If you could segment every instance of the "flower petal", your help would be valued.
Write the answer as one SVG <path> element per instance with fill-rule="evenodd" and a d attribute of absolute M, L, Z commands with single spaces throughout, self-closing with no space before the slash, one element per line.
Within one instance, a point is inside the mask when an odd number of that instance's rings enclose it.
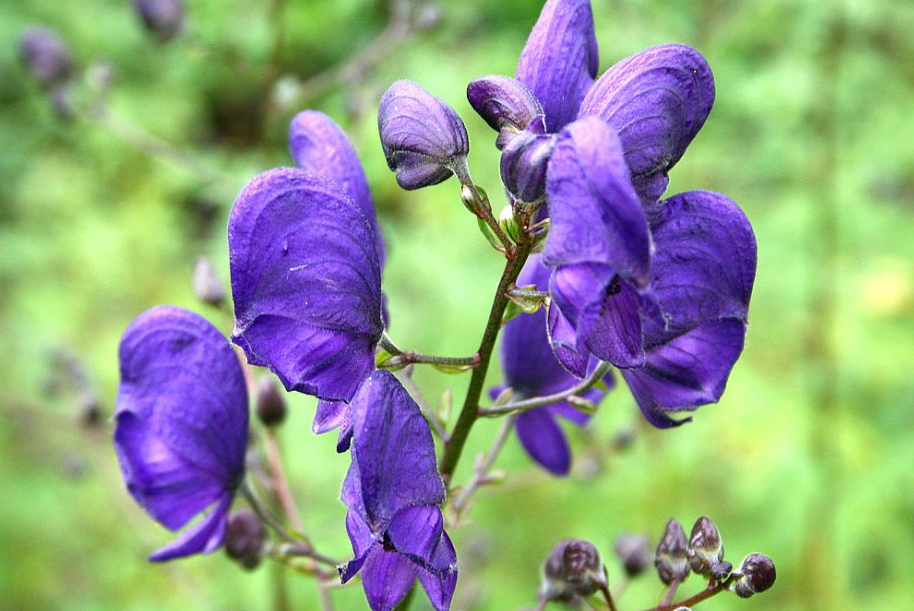
<path fill-rule="evenodd" d="M 545 195 L 547 170 L 550 157 L 555 146 L 556 139 L 554 135 L 545 133 L 541 115 L 538 120 L 534 120 L 528 128 L 515 134 L 503 149 L 500 164 L 500 172 L 503 184 L 509 193 L 517 200 L 523 202 L 534 202 L 542 200 Z"/>
<path fill-rule="evenodd" d="M 383 330 L 381 315 L 380 267 L 374 231 L 359 209 L 336 185 L 300 169 L 282 168 L 262 173 L 248 184 L 236 200 L 229 221 L 229 245 L 236 324 L 233 341 L 244 349 L 250 363 L 271 367 L 288 390 L 298 390 L 327 400 L 349 400 L 373 367 L 374 348 Z"/>
<path fill-rule="evenodd" d="M 589 0 L 547 0 L 521 54 L 516 73 L 517 79 L 531 90 L 545 110 L 547 126 L 550 132 L 557 132 L 576 118 L 582 99 L 592 85 L 598 69 L 598 48 L 594 30 L 593 16 Z"/>
<path fill-rule="evenodd" d="M 556 475 L 563 476 L 569 474 L 571 463 L 571 454 L 567 440 L 563 432 L 550 413 L 543 408 L 523 412 L 518 418 L 516 424 L 518 437 L 525 449 L 535 461 L 551 472 Z"/>
<path fill-rule="evenodd" d="M 224 541 L 227 525 L 229 509 L 231 505 L 233 495 L 229 493 L 224 493 L 211 510 L 196 524 L 185 531 L 171 543 L 150 555 L 149 560 L 155 562 L 162 562 L 199 553 L 210 553 L 221 547 Z"/>
<path fill-rule="evenodd" d="M 346 563 L 338 568 L 342 583 L 348 582 L 362 567 L 376 541 L 369 528 L 364 522 L 356 511 L 350 510 L 346 517 L 346 527 L 353 549 L 354 559 Z"/>
<path fill-rule="evenodd" d="M 417 574 L 432 604 L 436 611 L 448 611 L 456 586 L 458 576 L 456 552 L 447 532 L 443 532 L 435 549 L 432 564 L 439 568 L 435 571 L 430 571 L 426 569 L 420 568 Z"/>
<path fill-rule="evenodd" d="M 691 47 L 679 43 L 653 47 L 622 60 L 605 72 L 582 101 L 580 116 L 597 115 L 618 131 L 628 164 L 634 177 L 642 179 L 667 172 L 680 158 L 707 118 L 715 99 L 715 87 L 710 68 L 702 55 Z M 659 196 L 656 183 L 642 184 L 639 179 L 639 194 Z"/>
<path fill-rule="evenodd" d="M 467 89 L 467 98 L 471 105 L 490 127 L 500 132 L 496 145 L 501 150 L 513 134 L 523 130 L 536 117 L 543 114 L 543 110 L 533 93 L 519 81 L 511 77 L 491 75 L 472 80 Z"/>
<path fill-rule="evenodd" d="M 408 592 L 414 583 L 419 569 L 416 565 L 404 556 L 396 552 L 385 551 L 381 545 L 374 545 L 369 553 L 362 567 L 362 583 L 365 594 L 372 611 L 392 611 Z"/>
<path fill-rule="evenodd" d="M 591 356 L 574 326 L 553 301 L 548 307 L 547 314 L 547 328 L 549 340 L 556 358 L 567 371 L 577 378 L 585 377 L 589 360 Z"/>
<path fill-rule="evenodd" d="M 384 250 L 383 239 L 377 224 L 374 206 L 370 190 L 359 158 L 349 139 L 339 126 L 327 115 L 319 111 L 305 110 L 297 114 L 291 121 L 289 135 L 289 149 L 297 167 L 319 175 L 340 186 L 352 201 L 356 203 L 362 213 L 371 225 L 377 239 L 378 252 L 383 268 Z"/>
<path fill-rule="evenodd" d="M 132 322 L 122 338 L 119 351 L 121 380 L 119 387 L 114 442 L 124 478 L 131 493 L 140 505 L 156 519 L 172 530 L 177 529 L 238 484 L 243 474 L 248 430 L 248 396 L 240 363 L 225 338 L 204 318 L 183 309 L 159 305 L 143 313 Z"/>
<path fill-rule="evenodd" d="M 443 531 L 443 519 L 441 511 L 436 505 L 422 505 L 404 508 L 393 517 L 388 525 L 387 534 L 390 542 L 397 551 L 409 557 L 419 564 L 427 566 L 431 563 L 433 554 Z"/>
<path fill-rule="evenodd" d="M 623 159 L 619 139 L 611 128 L 595 117 L 586 117 L 568 126 L 559 137 L 548 167 L 547 190 L 549 213 L 552 223 L 544 251 L 544 262 L 550 266 L 578 263 L 597 263 L 607 265 L 624 279 L 632 279 L 638 287 L 646 286 L 650 259 L 650 239 L 643 209 L 631 183 L 629 170 Z"/>
<path fill-rule="evenodd" d="M 337 451 L 343 452 L 349 449 L 352 435 L 352 410 L 351 405 L 341 401 L 331 401 L 319 400 L 317 406 L 314 419 L 312 423 L 312 432 L 316 434 L 322 434 L 334 429 L 339 428 Z"/>

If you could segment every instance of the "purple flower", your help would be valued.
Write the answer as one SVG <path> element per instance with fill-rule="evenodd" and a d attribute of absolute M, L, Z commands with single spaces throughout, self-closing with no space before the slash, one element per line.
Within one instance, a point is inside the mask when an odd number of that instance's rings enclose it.
<path fill-rule="evenodd" d="M 505 387 L 511 387 L 517 399 L 546 395 L 562 391 L 575 384 L 577 380 L 562 367 L 555 357 L 547 337 L 545 312 L 541 309 L 535 313 L 514 318 L 506 325 L 501 346 L 501 360 L 506 383 L 491 390 L 493 398 L 502 392 Z M 520 442 L 533 459 L 555 475 L 565 475 L 570 471 L 571 459 L 569 444 L 556 418 L 561 417 L 579 426 L 584 425 L 591 417 L 565 402 L 560 402 L 523 412 L 517 417 L 516 428 Z M 517 281 L 518 286 L 535 285 L 537 290 L 546 290 L 551 270 L 542 264 L 539 255 L 531 255 Z M 599 401 L 605 392 L 592 388 L 582 396 L 593 401 Z M 610 385 L 614 382 L 609 374 L 604 380 Z"/>
<path fill-rule="evenodd" d="M 495 75 L 477 78 L 469 84 L 467 90 L 468 101 L 481 117 L 494 129 L 500 132 L 495 144 L 500 151 L 519 132 L 525 129 L 538 116 L 543 115 L 543 110 L 535 96 L 519 81 L 513 78 Z"/>
<path fill-rule="evenodd" d="M 318 174 L 295 168 L 279 168 L 263 173 L 250 182 L 236 200 L 229 219 L 229 249 L 236 324 L 232 340 L 243 349 L 250 363 L 273 369 L 287 390 L 295 390 L 331 401 L 349 401 L 374 368 L 374 350 L 383 332 L 380 258 L 376 228 L 349 194 L 349 189 Z"/>
<path fill-rule="evenodd" d="M 170 544 L 151 555 L 149 560 L 162 561 L 198 553 L 209 553 L 221 546 L 225 537 L 228 513 L 236 489 L 243 479 L 248 431 L 248 395 L 240 363 L 226 339 L 208 322 L 194 313 L 170 306 L 159 306 L 142 313 L 127 328 L 119 346 L 120 373 L 114 442 L 124 479 L 132 496 L 153 518 L 172 531 L 185 527 L 195 516 L 208 509 L 207 513 Z"/>
<path fill-rule="evenodd" d="M 45 88 L 52 88 L 66 81 L 73 75 L 73 59 L 70 49 L 56 31 L 43 27 L 36 27 L 25 28 L 20 37 L 19 48 L 21 61 L 39 85 Z"/>
<path fill-rule="evenodd" d="M 501 157 L 500 166 L 501 177 L 506 189 L 515 200 L 528 203 L 541 201 L 545 195 L 547 166 L 556 143 L 555 135 L 546 133 L 543 115 L 537 115 L 524 130 L 517 133 L 506 143 Z"/>
<path fill-rule="evenodd" d="M 373 611 L 390 611 L 403 599 L 418 577 L 435 609 L 441 611 L 448 609 L 457 581 L 456 552 L 443 527 L 443 518 L 439 507 L 445 497 L 444 487 L 436 469 L 434 446 L 430 431 L 417 405 L 392 374 L 385 371 L 376 371 L 365 382 L 352 402 L 353 413 L 352 463 L 343 485 L 342 500 L 348 506 L 347 527 L 355 558 L 339 569 L 344 583 L 361 571 L 364 592 Z"/>
<path fill-rule="evenodd" d="M 380 102 L 378 120 L 381 143 L 389 168 L 395 172 L 398 183 L 403 189 L 412 190 L 440 183 L 450 177 L 460 159 L 469 153 L 469 140 L 463 121 L 452 108 L 413 81 L 401 80 L 393 83 L 384 94 Z"/>
<path fill-rule="evenodd" d="M 183 0 L 133 0 L 134 7 L 144 26 L 160 42 L 166 42 L 172 39 L 181 29 L 184 18 L 184 5 Z"/>

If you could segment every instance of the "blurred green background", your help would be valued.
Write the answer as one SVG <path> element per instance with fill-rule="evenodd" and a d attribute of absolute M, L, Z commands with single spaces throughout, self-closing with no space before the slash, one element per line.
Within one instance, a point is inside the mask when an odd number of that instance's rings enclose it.
<path fill-rule="evenodd" d="M 389 249 L 385 280 L 395 340 L 404 347 L 435 354 L 467 355 L 476 347 L 501 264 L 461 205 L 454 180 L 419 192 L 401 192 L 385 164 L 376 132 L 377 99 L 391 81 L 412 78 L 454 106 L 467 122 L 472 144 L 470 161 L 477 183 L 498 193 L 498 157 L 492 133 L 465 102 L 465 84 L 483 73 L 511 74 L 541 0 L 445 0 L 415 19 L 426 26 L 400 40 L 401 30 L 387 28 L 391 8 L 382 0 L 189 0 L 184 33 L 170 44 L 156 44 L 141 27 L 127 0 L 31 0 L 0 3 L 0 343 L 6 362 L 0 373 L 0 609 L 273 609 L 271 566 L 246 574 L 221 555 L 150 565 L 144 557 L 172 538 L 133 504 L 120 479 L 110 438 L 117 379 L 116 349 L 120 334 L 135 314 L 158 303 L 172 303 L 195 309 L 229 332 L 227 316 L 194 300 L 190 282 L 195 257 L 207 255 L 227 280 L 226 218 L 235 194 L 256 172 L 290 163 L 284 137 L 290 116 L 307 106 L 324 110 L 345 127 L 365 164 Z M 745 601 L 726 594 L 702 604 L 702 610 L 907 609 L 914 586 L 914 377 L 914 40 L 914 3 L 885 1 L 593 0 L 602 68 L 649 45 L 676 41 L 694 45 L 707 57 L 717 80 L 717 100 L 711 117 L 671 176 L 670 193 L 697 188 L 725 192 L 743 206 L 758 236 L 759 263 L 746 348 L 720 404 L 699 409 L 692 424 L 667 432 L 648 429 L 624 387 L 611 394 L 588 431 L 570 430 L 577 457 L 573 476 L 556 481 L 534 468 L 513 439 L 497 464 L 510 473 L 506 485 L 481 490 L 467 526 L 453 530 L 462 564 L 454 609 L 502 610 L 533 608 L 540 562 L 561 536 L 590 538 L 603 550 L 614 585 L 622 573 L 610 545 L 620 531 L 645 531 L 655 544 L 667 518 L 678 517 L 688 528 L 703 513 L 717 521 L 731 562 L 759 550 L 775 559 L 779 577 L 772 591 Z M 311 435 L 312 399 L 297 395 L 281 435 L 291 480 L 308 529 L 327 553 L 345 559 L 349 551 L 338 494 L 349 456 L 334 453 L 332 436 Z M 69 43 L 82 71 L 76 99 L 100 95 L 99 75 L 113 71 L 108 118 L 62 120 L 17 61 L 17 39 L 24 26 L 39 23 L 56 28 Z M 655 606 L 664 590 L 651 575 L 632 582 L 618 602 L 623 611 Z M 459 400 L 467 379 L 420 370 L 415 378 L 433 401 L 450 385 Z M 475 454 L 488 446 L 498 423 L 485 421 L 475 428 L 456 481 L 467 481 Z M 74 358 L 98 394 L 102 423 L 85 425 L 86 383 L 73 383 Z M 313 581 L 292 577 L 288 593 L 294 609 L 318 608 Z M 359 587 L 333 592 L 337 609 L 367 609 Z M 630 446 L 619 450 L 618 435 L 634 435 Z M 680 592 L 701 589 L 694 576 Z M 420 595 L 411 608 L 428 606 Z"/>

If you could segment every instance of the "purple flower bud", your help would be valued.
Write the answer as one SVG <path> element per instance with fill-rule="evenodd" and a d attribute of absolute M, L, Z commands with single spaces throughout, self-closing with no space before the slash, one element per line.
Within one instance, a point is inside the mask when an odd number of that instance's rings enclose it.
<path fill-rule="evenodd" d="M 285 399 L 279 391 L 279 387 L 276 381 L 272 376 L 265 375 L 260 377 L 256 399 L 256 412 L 258 417 L 263 424 L 268 427 L 274 427 L 282 423 L 285 419 L 287 412 L 287 408 Z"/>
<path fill-rule="evenodd" d="M 224 303 L 226 296 L 226 292 L 224 287 L 218 277 L 215 269 L 211 261 L 205 257 L 199 257 L 195 264 L 193 275 L 192 284 L 194 295 L 202 302 L 215 307 L 219 307 Z"/>
<path fill-rule="evenodd" d="M 730 574 L 733 568 L 733 564 L 725 560 L 714 565 L 711 570 L 711 576 L 718 582 L 725 580 Z"/>
<path fill-rule="evenodd" d="M 720 535 L 715 523 L 703 515 L 694 525 L 689 542 L 688 556 L 691 569 L 698 574 L 709 575 L 714 567 L 723 559 L 724 551 Z"/>
<path fill-rule="evenodd" d="M 225 539 L 225 551 L 229 557 L 239 562 L 241 566 L 247 570 L 252 570 L 261 563 L 263 547 L 267 537 L 266 529 L 255 514 L 251 510 L 243 509 L 233 512 L 229 516 Z"/>
<path fill-rule="evenodd" d="M 159 42 L 167 42 L 177 35 L 183 24 L 185 10 L 183 0 L 133 0 L 134 7 L 144 26 Z"/>
<path fill-rule="evenodd" d="M 396 172 L 398 182 L 403 189 L 412 190 L 440 183 L 447 179 L 454 171 L 455 162 L 469 152 L 469 140 L 463 121 L 452 108 L 413 81 L 401 80 L 392 84 L 385 93 L 380 102 L 378 121 L 381 142 L 389 168 Z"/>
<path fill-rule="evenodd" d="M 663 536 L 656 550 L 655 565 L 659 575 L 664 584 L 669 585 L 675 580 L 684 581 L 690 572 L 687 555 L 688 547 L 685 533 L 680 522 L 675 519 L 670 519 L 667 523 Z"/>
<path fill-rule="evenodd" d="M 598 550 L 592 543 L 582 540 L 567 539 L 562 541 L 554 547 L 542 568 L 543 581 L 540 588 L 540 596 L 547 599 L 569 601 L 577 596 L 586 597 L 607 586 L 606 575 Z"/>
<path fill-rule="evenodd" d="M 729 588 L 742 598 L 749 598 L 754 594 L 762 592 L 770 588 L 776 580 L 776 571 L 773 561 L 768 557 L 759 553 L 752 553 L 745 557 L 736 572 L 741 576 Z"/>
<path fill-rule="evenodd" d="M 503 150 L 500 164 L 501 178 L 507 190 L 516 200 L 529 203 L 538 201 L 545 197 L 546 183 L 546 174 L 549 160 L 556 143 L 556 136 L 545 133 L 544 117 L 540 114 L 525 130 L 514 136 Z"/>
<path fill-rule="evenodd" d="M 543 109 L 533 94 L 519 81 L 510 77 L 491 75 L 476 79 L 469 84 L 467 90 L 467 97 L 471 105 L 490 127 L 500 132 L 495 144 L 499 150 L 503 149 L 513 136 L 525 129 L 537 116 L 543 114 Z"/>
<path fill-rule="evenodd" d="M 50 88 L 67 80 L 71 77 L 73 70 L 73 61 L 70 49 L 58 34 L 53 30 L 42 27 L 29 27 L 20 35 L 19 48 L 21 61 L 39 85 L 45 88 Z"/>
<path fill-rule="evenodd" d="M 622 533 L 617 538 L 614 545 L 614 550 L 623 563 L 626 574 L 630 577 L 634 577 L 644 572 L 650 564 L 653 556 L 650 547 L 649 538 L 645 535 L 639 535 L 627 533 Z"/>

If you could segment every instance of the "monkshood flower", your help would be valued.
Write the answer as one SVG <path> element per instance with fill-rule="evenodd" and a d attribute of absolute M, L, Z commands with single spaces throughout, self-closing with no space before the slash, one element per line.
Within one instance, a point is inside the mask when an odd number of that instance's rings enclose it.
<path fill-rule="evenodd" d="M 167 42 L 176 36 L 180 31 L 183 24 L 185 10 L 183 0 L 133 0 L 134 7 L 141 21 L 148 31 L 160 42 Z"/>
<path fill-rule="evenodd" d="M 545 311 L 541 309 L 533 314 L 518 316 L 505 325 L 500 353 L 506 384 L 491 389 L 492 398 L 497 397 L 507 386 L 513 389 L 515 398 L 521 399 L 560 392 L 576 383 L 576 379 L 559 364 L 548 342 Z M 522 412 L 516 420 L 516 430 L 522 446 L 535 461 L 554 474 L 565 475 L 570 471 L 571 453 L 567 439 L 558 422 L 559 417 L 579 426 L 584 425 L 591 417 L 563 401 Z M 517 281 L 518 286 L 536 285 L 536 290 L 546 290 L 551 270 L 542 264 L 539 254 L 529 258 Z M 595 387 L 581 396 L 596 403 L 605 393 Z M 607 375 L 605 381 L 609 386 L 613 383 L 612 375 Z"/>
<path fill-rule="evenodd" d="M 329 401 L 349 401 L 374 368 L 374 350 L 383 332 L 380 258 L 375 227 L 343 187 L 321 175 L 298 168 L 278 168 L 255 177 L 242 191 L 231 210 L 228 230 L 232 288 L 236 321 L 232 340 L 244 350 L 249 363 L 273 369 L 287 390 L 296 390 Z"/>
<path fill-rule="evenodd" d="M 547 166 L 556 143 L 555 135 L 546 133 L 544 115 L 539 115 L 522 131 L 517 133 L 505 146 L 500 160 L 500 171 L 503 185 L 515 200 L 529 203 L 541 201 L 545 195 Z"/>
<path fill-rule="evenodd" d="M 515 135 L 526 128 L 536 118 L 544 114 L 539 102 L 530 90 L 520 82 L 513 78 L 496 75 L 477 78 L 468 85 L 467 96 L 471 105 L 488 125 L 500 133 L 495 144 L 501 151 Z"/>
<path fill-rule="evenodd" d="M 397 183 L 406 190 L 412 190 L 440 183 L 450 177 L 462 163 L 469 151 L 469 140 L 463 121 L 452 108 L 413 81 L 400 80 L 393 83 L 382 96 L 379 107 L 378 121 L 381 143 L 389 168 L 396 172 Z"/>
<path fill-rule="evenodd" d="M 352 462 L 343 485 L 342 499 L 349 509 L 346 522 L 355 558 L 339 569 L 344 584 L 359 572 L 368 602 L 373 611 L 391 611 L 412 588 L 417 576 L 436 611 L 448 610 L 457 580 L 456 552 L 443 527 L 443 518 L 439 507 L 445 497 L 444 487 L 436 468 L 434 445 L 429 428 L 418 406 L 390 372 L 377 370 L 365 382 L 352 402 L 353 414 Z"/>
<path fill-rule="evenodd" d="M 19 52 L 22 63 L 40 86 L 49 89 L 66 81 L 73 75 L 73 59 L 70 49 L 57 32 L 47 28 L 35 26 L 26 29 L 22 32 L 19 42 Z"/>
<path fill-rule="evenodd" d="M 220 547 L 224 541 L 229 511 L 235 491 L 243 480 L 248 429 L 248 396 L 241 365 L 227 340 L 208 321 L 193 313 L 176 307 L 158 306 L 141 314 L 128 327 L 121 341 L 119 352 L 120 372 L 114 442 L 123 476 L 130 494 L 153 518 L 172 531 L 180 530 L 201 512 L 208 512 L 170 544 L 150 556 L 151 561 L 163 561 L 198 553 L 209 553 Z"/>

